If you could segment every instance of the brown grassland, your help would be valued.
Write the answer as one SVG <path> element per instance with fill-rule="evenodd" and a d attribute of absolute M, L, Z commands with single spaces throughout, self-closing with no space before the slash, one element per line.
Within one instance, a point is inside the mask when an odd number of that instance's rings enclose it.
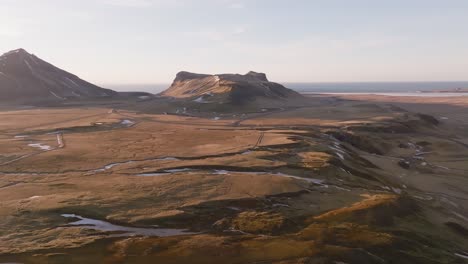
<path fill-rule="evenodd" d="M 224 110 L 216 113 L 193 110 L 193 105 L 176 114 L 177 104 L 155 99 L 140 104 L 108 101 L 22 109 L 3 106 L 0 116 L 0 263 L 333 263 L 464 263 L 468 248 L 468 97 L 437 99 L 376 96 L 311 96 L 308 103 L 297 107 Z M 172 236 L 144 235 L 75 224 L 81 218 L 103 221 L 110 225 L 155 232 L 159 229 L 187 230 Z M 76 214 L 67 218 L 61 214 Z"/>

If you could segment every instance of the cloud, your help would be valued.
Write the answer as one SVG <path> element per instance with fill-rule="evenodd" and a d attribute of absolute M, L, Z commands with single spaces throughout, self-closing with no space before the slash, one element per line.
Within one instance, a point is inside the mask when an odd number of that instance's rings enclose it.
<path fill-rule="evenodd" d="M 143 8 L 156 6 L 159 7 L 180 7 L 185 5 L 188 1 L 186 0 L 101 0 L 104 4 L 118 7 L 122 7 Z"/>
<path fill-rule="evenodd" d="M 148 0 L 104 0 L 104 4 L 116 6 L 127 7 L 147 7 L 152 6 L 155 2 L 156 1 Z"/>
<path fill-rule="evenodd" d="M 245 4 L 241 2 L 235 2 L 231 0 L 100 0 L 102 4 L 119 7 L 124 7 L 143 8 L 155 6 L 162 7 L 176 7 L 189 6 L 193 7 L 205 5 L 219 5 L 220 8 L 239 9 L 245 8 Z"/>
<path fill-rule="evenodd" d="M 241 9 L 245 8 L 245 5 L 242 3 L 230 3 L 228 6 L 228 8 L 233 9 Z"/>
<path fill-rule="evenodd" d="M 209 5 L 218 5 L 223 8 L 236 9 L 241 9 L 245 8 L 245 4 L 241 2 L 235 2 L 231 0 L 100 0 L 103 4 L 108 5 L 122 7 L 130 7 L 141 8 L 155 6 L 174 6 L 178 7 L 188 5 L 192 6 Z"/>
<path fill-rule="evenodd" d="M 125 7 L 148 7 L 153 5 L 154 3 L 153 1 L 149 0 L 105 0 L 105 3 L 109 5 Z"/>
<path fill-rule="evenodd" d="M 233 31 L 232 33 L 235 35 L 242 34 L 246 32 L 248 30 L 244 27 L 240 26 L 241 27 L 236 27 Z"/>

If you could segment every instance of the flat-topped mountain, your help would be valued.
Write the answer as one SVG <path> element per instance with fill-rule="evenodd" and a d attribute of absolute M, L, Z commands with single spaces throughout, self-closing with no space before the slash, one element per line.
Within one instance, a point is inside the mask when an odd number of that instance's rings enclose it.
<path fill-rule="evenodd" d="M 183 71 L 178 73 L 170 88 L 160 94 L 163 96 L 178 98 L 190 98 L 199 103 L 211 103 L 209 102 L 242 104 L 259 99 L 267 99 L 283 101 L 290 99 L 303 97 L 299 93 L 287 88 L 280 84 L 269 81 L 264 73 L 250 72 L 244 75 L 238 74 L 219 74 L 213 75 L 192 73 Z"/>
<path fill-rule="evenodd" d="M 62 100 L 70 98 L 84 98 L 107 97 L 118 94 L 110 89 L 104 89 L 85 81 L 74 75 L 58 68 L 34 55 L 29 53 L 23 49 L 18 49 L 6 53 L 0 56 L 0 101 L 15 100 L 26 100 L 30 101 L 49 100 Z"/>

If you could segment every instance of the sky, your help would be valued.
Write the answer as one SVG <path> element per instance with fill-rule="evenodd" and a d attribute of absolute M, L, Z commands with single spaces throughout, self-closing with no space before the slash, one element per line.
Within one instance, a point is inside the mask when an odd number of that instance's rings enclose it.
<path fill-rule="evenodd" d="M 84 79 L 101 85 L 171 83 L 177 72 L 182 70 L 201 73 L 245 73 L 251 70 L 267 73 L 269 79 L 280 82 L 349 82 L 394 81 L 468 81 L 468 1 L 460 0 L 98 0 L 0 0 L 0 53 L 19 48 L 23 48 L 43 59 Z"/>

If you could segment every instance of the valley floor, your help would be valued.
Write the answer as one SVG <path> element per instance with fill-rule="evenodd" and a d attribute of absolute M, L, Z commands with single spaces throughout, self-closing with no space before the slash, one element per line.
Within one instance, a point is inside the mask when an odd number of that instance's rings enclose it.
<path fill-rule="evenodd" d="M 73 105 L 49 108 L 3 109 L 0 114 L 0 262 L 31 263 L 466 263 L 468 254 L 468 98 L 411 98 L 345 95 L 341 96 L 309 96 L 310 103 L 296 107 L 270 108 L 235 112 L 209 113 L 148 101 L 138 105 L 109 102 L 102 104 Z"/>

